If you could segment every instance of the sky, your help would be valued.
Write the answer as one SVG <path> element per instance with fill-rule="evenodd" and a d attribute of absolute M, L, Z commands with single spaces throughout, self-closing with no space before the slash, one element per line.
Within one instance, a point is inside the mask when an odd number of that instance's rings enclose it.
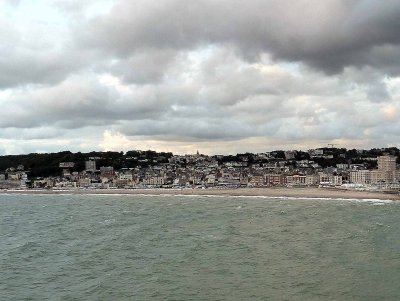
<path fill-rule="evenodd" d="M 179 154 L 200 152 L 207 154 L 228 154 L 325 147 L 329 144 L 345 148 L 399 147 L 400 117 L 400 1 L 394 0 L 195 0 L 0 0 L 0 155 L 37 152 L 80 151 L 109 151 L 146 150 L 169 151 Z"/>

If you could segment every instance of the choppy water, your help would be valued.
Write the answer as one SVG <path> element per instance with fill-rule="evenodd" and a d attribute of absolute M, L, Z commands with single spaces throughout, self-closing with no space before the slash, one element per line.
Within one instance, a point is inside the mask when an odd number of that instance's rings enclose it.
<path fill-rule="evenodd" d="M 400 203 L 371 201 L 315 200 L 218 197 L 158 196 L 72 196 L 45 196 L 1 195 L 0 203 L 0 300 L 400 300 Z"/>

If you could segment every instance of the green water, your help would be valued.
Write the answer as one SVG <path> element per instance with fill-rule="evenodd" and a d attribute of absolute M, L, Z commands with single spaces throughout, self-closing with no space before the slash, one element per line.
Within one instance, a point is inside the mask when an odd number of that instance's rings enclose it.
<path fill-rule="evenodd" d="M 400 203 L 371 201 L 317 200 L 219 197 L 106 195 L 108 196 L 2 195 L 0 199 L 0 300 L 400 300 Z"/>

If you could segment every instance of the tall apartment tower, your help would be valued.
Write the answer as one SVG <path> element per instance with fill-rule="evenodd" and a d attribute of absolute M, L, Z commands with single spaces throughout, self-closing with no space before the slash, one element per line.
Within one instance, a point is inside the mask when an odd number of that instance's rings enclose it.
<path fill-rule="evenodd" d="M 379 156 L 378 159 L 378 170 L 381 171 L 395 171 L 396 169 L 396 157 L 394 156 L 384 155 L 386 156 Z"/>

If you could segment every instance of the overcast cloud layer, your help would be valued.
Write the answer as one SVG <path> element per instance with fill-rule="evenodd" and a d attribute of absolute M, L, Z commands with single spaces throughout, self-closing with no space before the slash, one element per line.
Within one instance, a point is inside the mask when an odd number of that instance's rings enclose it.
<path fill-rule="evenodd" d="M 0 2 L 0 154 L 14 154 L 32 152 L 149 149 L 187 153 L 198 149 L 204 153 L 232 153 L 248 151 L 260 152 L 275 149 L 305 149 L 334 143 L 341 147 L 356 148 L 399 146 L 400 120 L 400 2 L 393 0 L 296 0 L 198 0 L 194 1 L 180 0 L 52 0 L 24 1 L 9 0 Z"/>

